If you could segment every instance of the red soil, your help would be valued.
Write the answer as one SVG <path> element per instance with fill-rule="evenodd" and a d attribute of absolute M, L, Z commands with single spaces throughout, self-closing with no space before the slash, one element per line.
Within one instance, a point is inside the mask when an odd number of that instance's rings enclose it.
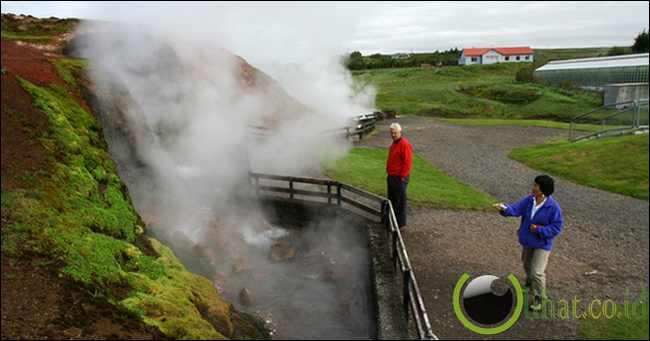
<path fill-rule="evenodd" d="M 39 85 L 44 85 L 62 82 L 58 76 L 54 67 L 48 60 L 44 52 L 33 46 L 16 41 L 1 39 L 1 60 L 3 69 Z"/>
<path fill-rule="evenodd" d="M 1 161 L 0 165 L 2 177 L 2 190 L 8 190 L 21 187 L 20 176 L 30 172 L 46 169 L 46 159 L 45 150 L 36 138 L 47 128 L 47 117 L 33 106 L 31 96 L 22 88 L 13 74 L 5 73 L 1 75 L 1 147 Z"/>

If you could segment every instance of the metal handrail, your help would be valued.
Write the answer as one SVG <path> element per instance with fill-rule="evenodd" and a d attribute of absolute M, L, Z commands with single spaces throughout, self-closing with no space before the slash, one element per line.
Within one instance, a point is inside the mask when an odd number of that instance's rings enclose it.
<path fill-rule="evenodd" d="M 587 116 L 600 111 L 603 109 L 611 108 L 613 107 L 615 108 L 619 106 L 633 104 L 638 101 L 632 100 L 634 101 L 628 101 L 616 103 L 612 104 L 604 105 L 596 109 L 594 109 L 588 112 L 576 116 L 572 119 L 575 120 L 580 119 Z"/>
<path fill-rule="evenodd" d="M 301 195 L 327 198 L 329 205 L 335 198 L 337 205 L 341 206 L 344 201 L 354 207 L 379 217 L 385 225 L 395 269 L 399 269 L 402 276 L 402 294 L 406 320 L 409 321 L 409 313 L 413 315 L 419 339 L 428 340 L 437 340 L 438 338 L 433 332 L 420 290 L 400 231 L 392 204 L 389 199 L 334 180 L 288 176 L 283 176 L 251 172 L 249 176 L 257 194 L 260 190 L 284 193 L 289 193 L 291 199 L 295 199 L 294 195 Z M 327 186 L 327 192 L 320 192 L 294 189 L 293 183 L 300 183 Z M 379 210 L 356 200 L 345 196 L 343 190 L 350 192 L 379 204 Z M 289 188 L 272 186 L 259 186 L 259 179 L 264 179 L 289 182 Z M 336 193 L 332 193 L 332 187 L 337 188 Z"/>
<path fill-rule="evenodd" d="M 627 130 L 634 131 L 648 127 L 640 125 L 640 110 L 642 106 L 648 106 L 648 99 L 643 99 L 641 100 L 637 100 L 621 102 L 603 106 L 585 113 L 576 116 L 571 120 L 569 130 L 569 140 L 574 142 L 583 139 L 595 136 L 599 137 L 605 133 L 623 131 Z M 578 137 L 575 136 L 575 126 L 578 124 L 577 121 L 601 111 L 604 109 L 616 108 L 622 106 L 628 106 L 612 114 L 600 119 L 600 123 L 603 127 L 603 129 L 595 132 Z M 634 111 L 634 116 L 630 125 L 625 125 L 624 127 L 604 128 L 606 122 L 611 118 Z"/>

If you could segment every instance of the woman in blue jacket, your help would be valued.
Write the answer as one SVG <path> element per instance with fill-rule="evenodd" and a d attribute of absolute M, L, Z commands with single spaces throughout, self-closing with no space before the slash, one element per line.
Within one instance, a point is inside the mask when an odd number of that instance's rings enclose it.
<path fill-rule="evenodd" d="M 522 260 L 526 276 L 526 286 L 529 290 L 529 297 L 533 298 L 528 309 L 535 311 L 542 310 L 542 299 L 546 297 L 546 283 L 545 272 L 549 256 L 553 246 L 553 239 L 563 231 L 563 218 L 561 208 L 551 195 L 554 191 L 554 181 L 549 175 L 540 175 L 535 178 L 531 194 L 512 204 L 495 204 L 501 215 L 506 216 L 522 217 L 518 232 L 519 242 L 522 246 Z"/>

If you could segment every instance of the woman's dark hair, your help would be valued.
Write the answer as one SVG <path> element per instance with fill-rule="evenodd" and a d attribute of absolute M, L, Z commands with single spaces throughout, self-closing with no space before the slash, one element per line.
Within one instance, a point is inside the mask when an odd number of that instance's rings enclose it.
<path fill-rule="evenodd" d="M 534 180 L 534 181 L 539 187 L 541 192 L 546 196 L 550 196 L 554 191 L 554 179 L 547 175 L 538 175 Z"/>

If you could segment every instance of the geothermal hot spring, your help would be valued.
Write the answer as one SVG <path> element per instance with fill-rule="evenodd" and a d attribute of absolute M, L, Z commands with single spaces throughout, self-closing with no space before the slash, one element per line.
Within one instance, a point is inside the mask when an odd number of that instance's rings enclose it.
<path fill-rule="evenodd" d="M 369 251 L 368 222 L 349 212 L 324 206 L 306 213 L 301 204 L 258 198 L 249 186 L 249 171 L 286 175 L 318 174 L 324 159 L 334 160 L 344 155 L 350 143 L 346 139 L 322 132 L 342 129 L 350 116 L 370 111 L 371 107 L 358 104 L 358 92 L 351 90 L 349 74 L 342 71 L 340 63 L 303 69 L 295 65 L 277 81 L 219 46 L 210 46 L 207 39 L 199 44 L 161 33 L 127 25 L 100 24 L 81 29 L 74 44 L 80 55 L 89 60 L 89 75 L 93 83 L 91 103 L 100 120 L 112 156 L 149 233 L 166 243 L 189 269 L 210 279 L 217 290 L 240 310 L 262 317 L 277 339 L 366 339 L 376 337 L 375 306 Z M 271 133 L 263 139 L 250 138 L 251 127 L 266 127 Z M 284 84 L 293 90 L 292 94 L 285 90 Z"/>
<path fill-rule="evenodd" d="M 219 292 L 240 310 L 255 314 L 265 320 L 275 339 L 368 339 L 376 336 L 374 299 L 371 280 L 368 236 L 363 220 L 339 209 L 331 209 L 324 212 L 303 214 L 300 205 L 279 200 L 267 200 L 263 203 L 266 216 L 241 218 L 241 234 L 226 237 L 219 234 L 220 228 L 229 223 L 214 217 L 208 209 L 196 212 L 205 219 L 205 230 L 196 232 L 195 236 L 186 236 L 179 232 L 166 234 L 168 230 L 152 228 L 153 234 L 174 246 L 174 251 L 188 268 L 211 279 Z M 242 209 L 243 214 L 249 209 Z"/>

